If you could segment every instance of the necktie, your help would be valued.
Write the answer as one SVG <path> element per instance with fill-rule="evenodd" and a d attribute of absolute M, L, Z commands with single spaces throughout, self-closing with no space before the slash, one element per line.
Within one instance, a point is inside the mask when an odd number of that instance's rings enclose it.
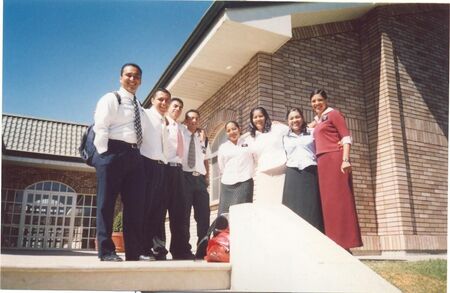
<path fill-rule="evenodd" d="M 190 142 L 189 146 L 188 155 L 188 167 L 190 168 L 194 168 L 195 164 L 195 140 L 194 142 L 195 137 L 195 133 L 196 132 L 192 133 Z"/>
<path fill-rule="evenodd" d="M 139 104 L 135 95 L 133 101 L 135 118 L 134 121 L 134 126 L 136 134 L 137 139 L 137 143 L 138 147 L 140 147 L 142 143 L 143 138 L 142 135 L 142 129 L 140 115 L 140 111 Z"/>
<path fill-rule="evenodd" d="M 161 121 L 162 125 L 162 131 L 161 140 L 163 153 L 165 160 L 165 162 L 167 162 L 168 156 L 168 135 L 167 122 L 165 117 L 162 117 Z"/>
<path fill-rule="evenodd" d="M 176 153 L 179 158 L 183 158 L 184 152 L 184 144 L 183 137 L 179 128 L 177 126 L 177 148 Z"/>

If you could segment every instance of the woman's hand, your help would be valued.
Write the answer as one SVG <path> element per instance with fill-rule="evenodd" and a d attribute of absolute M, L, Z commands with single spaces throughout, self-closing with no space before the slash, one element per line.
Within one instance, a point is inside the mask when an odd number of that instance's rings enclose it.
<path fill-rule="evenodd" d="M 349 173 L 348 174 L 352 172 L 352 167 L 350 162 L 348 161 L 343 161 L 341 165 L 341 172 L 345 174 L 345 173 Z"/>
<path fill-rule="evenodd" d="M 318 123 L 314 120 L 308 124 L 307 125 L 308 128 L 314 128 L 317 124 Z"/>

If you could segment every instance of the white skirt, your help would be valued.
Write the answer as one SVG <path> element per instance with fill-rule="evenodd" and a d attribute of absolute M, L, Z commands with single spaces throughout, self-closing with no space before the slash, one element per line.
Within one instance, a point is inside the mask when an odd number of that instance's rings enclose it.
<path fill-rule="evenodd" d="M 284 186 L 285 174 L 286 167 L 284 165 L 273 169 L 262 172 L 256 172 L 255 179 L 255 187 L 254 202 L 258 204 L 282 204 L 282 199 Z"/>

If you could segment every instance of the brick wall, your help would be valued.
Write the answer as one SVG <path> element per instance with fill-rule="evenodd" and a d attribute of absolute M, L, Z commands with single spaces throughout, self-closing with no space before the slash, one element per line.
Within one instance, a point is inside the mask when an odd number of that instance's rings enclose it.
<path fill-rule="evenodd" d="M 225 109 L 247 130 L 249 109 L 257 105 L 263 105 L 274 120 L 284 121 L 286 109 L 292 106 L 301 106 L 308 121 L 313 117 L 308 94 L 315 88 L 325 88 L 330 95 L 329 104 L 343 112 L 354 139 L 351 155 L 354 168 L 354 188 L 358 214 L 366 250 L 388 250 L 445 249 L 447 228 L 448 84 L 448 5 L 408 5 L 391 5 L 375 9 L 357 20 L 293 29 L 293 38 L 273 54 L 257 53 L 242 70 L 200 107 L 204 123 L 209 129 L 210 139 L 214 139 L 219 124 L 224 122 Z"/>
<path fill-rule="evenodd" d="M 74 189 L 74 191 L 80 194 L 96 194 L 96 178 L 95 173 L 89 172 L 70 171 L 64 170 L 47 169 L 41 168 L 10 165 L 3 164 L 2 169 L 2 187 L 12 189 L 25 189 L 32 184 L 37 182 L 49 180 L 61 182 L 69 186 Z"/>

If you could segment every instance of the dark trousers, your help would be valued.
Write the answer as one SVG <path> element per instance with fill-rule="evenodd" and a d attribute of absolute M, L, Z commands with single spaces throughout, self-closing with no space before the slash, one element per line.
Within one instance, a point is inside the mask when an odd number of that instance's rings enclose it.
<path fill-rule="evenodd" d="M 96 154 L 93 159 L 97 177 L 97 228 L 98 256 L 101 257 L 115 252 L 115 246 L 111 240 L 112 228 L 115 204 L 119 192 L 123 203 L 123 219 L 125 250 L 125 255 L 127 260 L 137 260 L 142 250 L 142 221 L 144 213 L 144 189 L 145 183 L 143 163 L 139 150 L 122 141 L 114 140 L 109 140 L 108 145 L 108 151 L 100 155 Z"/>
<path fill-rule="evenodd" d="M 195 208 L 194 209 L 194 218 L 197 224 L 197 233 L 198 239 L 197 243 L 204 237 L 206 236 L 208 229 L 210 225 L 210 214 L 209 195 L 207 191 L 207 186 L 205 176 L 201 175 L 199 176 L 195 176 L 190 172 L 183 172 L 184 176 L 184 191 L 186 202 L 186 209 L 185 214 L 187 223 L 186 228 L 189 234 L 190 219 L 191 211 L 191 207 Z"/>
<path fill-rule="evenodd" d="M 185 216 L 186 206 L 186 202 L 185 195 L 183 191 L 183 172 L 181 166 L 167 166 L 167 187 L 168 185 L 166 208 L 169 214 L 171 237 L 170 252 L 174 258 L 182 257 L 191 254 L 189 242 L 189 230 L 185 228 L 188 227 L 189 223 Z M 165 237 L 165 229 L 164 229 L 161 236 Z"/>
<path fill-rule="evenodd" d="M 144 237 L 144 247 L 143 254 L 150 255 L 154 244 L 154 237 L 161 233 L 159 232 L 164 222 L 166 211 L 165 207 L 167 188 L 166 179 L 167 166 L 161 162 L 144 157 L 143 156 L 146 182 L 145 195 L 145 210 L 143 231 Z"/>

